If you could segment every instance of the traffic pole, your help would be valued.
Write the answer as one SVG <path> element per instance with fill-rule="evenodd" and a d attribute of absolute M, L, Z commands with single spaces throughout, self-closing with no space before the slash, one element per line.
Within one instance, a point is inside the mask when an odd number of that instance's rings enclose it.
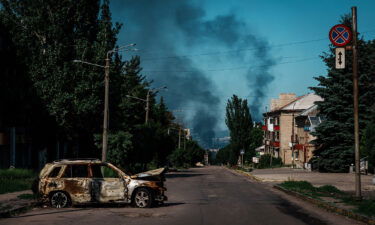
<path fill-rule="evenodd" d="M 358 106 L 359 102 L 358 91 L 358 60 L 357 53 L 358 55 L 357 42 L 357 7 L 352 7 L 352 24 L 353 44 L 352 42 L 353 64 L 352 66 L 353 70 L 353 94 L 354 116 L 354 127 L 355 149 L 355 191 L 357 200 L 362 198 L 361 193 L 361 183 L 360 164 L 360 160 L 359 137 L 359 123 Z"/>

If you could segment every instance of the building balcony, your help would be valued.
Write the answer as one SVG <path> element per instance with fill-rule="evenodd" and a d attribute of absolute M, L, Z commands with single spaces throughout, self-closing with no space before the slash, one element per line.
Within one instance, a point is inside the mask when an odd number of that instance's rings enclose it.
<path fill-rule="evenodd" d="M 303 146 L 305 145 L 301 144 L 296 144 L 294 147 L 294 149 L 299 150 L 303 150 Z"/>
<path fill-rule="evenodd" d="M 276 141 L 274 142 L 273 143 L 273 147 L 280 147 L 280 142 Z"/>

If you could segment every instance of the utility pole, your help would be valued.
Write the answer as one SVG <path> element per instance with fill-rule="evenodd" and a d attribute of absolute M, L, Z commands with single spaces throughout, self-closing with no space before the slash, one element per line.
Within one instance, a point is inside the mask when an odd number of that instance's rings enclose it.
<path fill-rule="evenodd" d="M 110 50 L 108 53 L 107 51 L 107 56 L 105 60 L 105 68 L 104 66 L 105 72 L 105 77 L 104 81 L 105 85 L 105 92 L 104 111 L 103 129 L 102 156 L 102 160 L 103 162 L 106 161 L 107 150 L 108 146 L 108 122 L 109 98 L 109 68 L 110 62 L 109 55 L 111 54 Z"/>
<path fill-rule="evenodd" d="M 184 129 L 184 150 L 186 150 L 186 133 Z"/>
<path fill-rule="evenodd" d="M 76 59 L 72 61 L 76 63 L 81 63 L 102 68 L 104 68 L 105 73 L 104 80 L 105 89 L 104 104 L 104 114 L 103 125 L 102 146 L 102 162 L 106 161 L 106 158 L 108 146 L 108 133 L 109 103 L 109 87 L 110 57 L 113 53 L 121 51 L 137 51 L 137 49 L 130 49 L 127 47 L 135 46 L 135 44 L 131 44 L 119 47 L 118 47 L 108 51 L 106 55 L 105 62 L 105 66 L 100 65 Z"/>
<path fill-rule="evenodd" d="M 294 108 L 296 103 L 293 104 L 292 119 L 292 129 L 291 142 L 292 158 L 292 168 L 295 168 L 295 159 L 294 144 L 295 135 L 294 134 Z"/>
<path fill-rule="evenodd" d="M 359 102 L 358 95 L 358 60 L 357 53 L 358 55 L 357 42 L 357 8 L 352 6 L 352 27 L 353 41 L 352 45 L 353 57 L 353 66 L 352 64 L 353 72 L 353 89 L 354 121 L 354 127 L 355 149 L 355 190 L 357 199 L 362 199 L 361 192 L 361 181 L 360 166 L 359 131 L 359 123 L 358 106 Z"/>
<path fill-rule="evenodd" d="M 149 123 L 148 122 L 149 114 L 149 105 L 150 95 L 150 91 L 149 89 L 147 93 L 146 104 L 146 111 L 145 124 Z"/>
<path fill-rule="evenodd" d="M 179 128 L 179 134 L 178 145 L 178 149 L 182 148 L 181 147 L 181 125 Z"/>

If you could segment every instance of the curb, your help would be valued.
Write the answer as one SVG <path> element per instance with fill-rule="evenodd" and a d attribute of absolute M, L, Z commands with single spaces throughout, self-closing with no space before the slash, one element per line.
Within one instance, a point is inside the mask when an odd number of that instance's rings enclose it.
<path fill-rule="evenodd" d="M 27 204 L 13 208 L 8 210 L 0 211 L 0 218 L 8 218 L 12 217 L 21 213 L 23 213 L 38 205 L 38 204 L 39 203 L 34 201 Z"/>
<path fill-rule="evenodd" d="M 245 172 L 241 170 L 232 170 L 238 173 L 240 173 L 258 182 L 263 182 L 263 181 L 262 179 L 255 176 L 248 172 Z"/>
<path fill-rule="evenodd" d="M 375 220 L 369 217 L 355 213 L 352 211 L 346 209 L 340 208 L 327 202 L 326 202 L 309 197 L 296 192 L 285 189 L 277 185 L 275 185 L 272 187 L 283 192 L 303 200 L 311 203 L 317 206 L 328 210 L 328 211 L 336 213 L 356 220 L 363 222 L 367 224 L 375 225 Z"/>

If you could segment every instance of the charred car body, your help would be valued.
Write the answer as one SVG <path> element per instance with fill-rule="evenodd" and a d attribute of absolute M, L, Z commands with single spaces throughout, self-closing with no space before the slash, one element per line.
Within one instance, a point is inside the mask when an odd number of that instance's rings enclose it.
<path fill-rule="evenodd" d="M 41 201 L 50 202 L 52 207 L 61 208 L 74 204 L 99 203 L 131 203 L 138 207 L 143 208 L 150 207 L 156 203 L 162 203 L 167 199 L 164 193 L 166 189 L 164 186 L 165 176 L 164 178 L 165 168 L 153 170 L 130 176 L 125 173 L 110 163 L 102 162 L 97 159 L 65 159 L 46 164 L 40 173 L 37 185 L 37 191 L 40 197 Z"/>

